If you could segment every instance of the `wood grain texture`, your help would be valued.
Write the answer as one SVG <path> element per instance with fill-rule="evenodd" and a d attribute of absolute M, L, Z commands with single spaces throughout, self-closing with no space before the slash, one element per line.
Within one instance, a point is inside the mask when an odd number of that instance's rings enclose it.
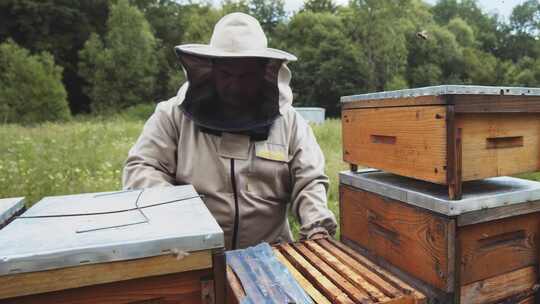
<path fill-rule="evenodd" d="M 533 304 L 537 303 L 535 301 L 535 296 L 530 296 L 526 298 L 516 303 L 518 304 Z"/>
<path fill-rule="evenodd" d="M 348 302 L 371 304 L 379 303 L 390 304 L 426 304 L 425 296 L 387 271 L 381 268 L 346 246 L 332 239 L 319 239 L 287 244 L 275 244 L 273 250 L 276 257 L 291 273 L 300 285 L 312 299 L 316 303 L 327 304 L 331 303 Z M 228 269 L 230 297 L 228 303 L 241 303 L 245 293 L 242 284 L 234 274 L 233 269 Z M 258 303 L 265 300 L 257 301 L 251 300 Z"/>
<path fill-rule="evenodd" d="M 454 95 L 452 99 L 457 113 L 540 113 L 540 96 L 516 96 L 494 95 Z"/>
<path fill-rule="evenodd" d="M 328 264 L 307 248 L 301 243 L 295 243 L 291 245 L 307 260 L 324 275 L 337 286 L 342 290 L 356 303 L 371 303 L 377 299 L 370 299 L 370 295 L 362 288 L 357 288 L 352 284 L 342 275 L 335 270 Z"/>
<path fill-rule="evenodd" d="M 228 265 L 226 269 L 227 285 L 227 304 L 239 304 L 246 295 L 244 290 L 240 281 L 232 269 Z"/>
<path fill-rule="evenodd" d="M 537 273 L 535 267 L 527 267 L 508 273 L 504 274 L 481 281 L 475 282 L 461 287 L 460 303 L 476 303 L 480 304 L 485 303 L 493 303 L 523 292 L 533 289 L 537 281 Z"/>
<path fill-rule="evenodd" d="M 376 194 L 341 185 L 340 189 L 342 213 L 341 234 L 391 263 L 421 280 L 447 292 L 452 291 L 453 285 L 448 282 L 450 276 L 449 272 L 448 247 L 448 239 L 450 220 L 394 200 L 384 198 Z"/>
<path fill-rule="evenodd" d="M 278 249 L 273 249 L 274 253 L 279 261 L 286 266 L 296 280 L 304 290 L 312 299 L 316 304 L 330 304 L 331 302 L 305 277 L 285 258 Z"/>
<path fill-rule="evenodd" d="M 511 113 L 509 114 L 461 114 L 456 116 L 457 127 L 462 129 L 462 151 L 463 155 L 462 166 L 462 181 L 474 180 L 496 176 L 511 175 L 523 172 L 535 171 L 540 168 L 540 114 L 523 113 L 519 114 Z M 500 142 L 498 148 L 493 148 L 493 142 L 500 141 L 506 142 L 508 138 L 521 138 L 522 146 L 505 146 Z"/>
<path fill-rule="evenodd" d="M 385 279 L 362 264 L 356 259 L 355 259 L 350 255 L 339 249 L 327 240 L 322 240 L 317 241 L 318 245 L 323 248 L 336 259 L 354 271 L 364 279 L 371 284 L 377 287 L 385 295 L 389 297 L 397 297 L 404 294 L 401 290 L 392 285 L 390 280 Z"/>
<path fill-rule="evenodd" d="M 327 251 L 313 241 L 307 241 L 302 243 L 313 252 L 317 256 L 352 284 L 353 284 L 355 288 L 367 292 L 367 294 L 377 302 L 386 302 L 390 300 L 390 298 L 382 292 L 381 292 L 377 286 L 375 286 L 368 281 L 360 274 L 354 271 L 350 267 L 343 263 L 331 253 Z"/>
<path fill-rule="evenodd" d="M 441 96 L 416 96 L 418 97 L 396 98 L 379 99 L 367 100 L 362 100 L 343 103 L 341 108 L 345 109 L 374 108 L 389 107 L 402 107 L 419 106 L 442 105 L 446 104 L 447 102 L 445 98 Z"/>
<path fill-rule="evenodd" d="M 451 303 L 452 299 L 452 293 L 446 293 L 422 281 L 403 271 L 399 268 L 380 257 L 351 240 L 342 235 L 341 237 L 341 241 L 345 247 L 358 253 L 361 257 L 365 257 L 374 263 L 383 271 L 390 273 L 400 280 L 404 285 L 401 286 L 413 286 L 410 288 L 414 288 L 410 294 L 415 295 L 416 303 L 431 303 L 435 300 L 439 303 Z"/>
<path fill-rule="evenodd" d="M 371 108 L 394 107 L 427 106 L 432 105 L 455 105 L 456 113 L 540 113 L 540 96 L 521 96 L 499 95 L 464 95 L 427 96 L 366 100 L 362 100 L 349 102 L 341 104 L 343 109 Z"/>
<path fill-rule="evenodd" d="M 212 253 L 212 264 L 214 287 L 214 300 L 215 304 L 224 304 L 226 299 L 226 261 L 223 247 L 219 249 L 214 249 Z"/>
<path fill-rule="evenodd" d="M 478 211 L 465 213 L 458 216 L 457 221 L 457 226 L 464 226 L 497 220 L 516 216 L 520 215 L 533 213 L 540 212 L 540 201 L 533 201 L 514 205 L 494 208 L 480 210 Z"/>
<path fill-rule="evenodd" d="M 330 244 L 338 248 L 370 271 L 374 273 L 383 278 L 387 282 L 393 286 L 403 294 L 412 294 L 419 299 L 423 298 L 423 295 L 415 290 L 415 289 L 408 284 L 403 281 L 383 268 L 374 263 L 367 258 L 361 255 L 346 245 L 334 240 L 329 238 L 330 239 L 317 240 L 318 243 L 325 247 L 326 247 Z"/>
<path fill-rule="evenodd" d="M 211 270 L 207 269 L 175 274 L 144 278 L 112 283 L 96 285 L 22 297 L 0 300 L 1 304 L 93 304 L 97 303 L 104 304 L 148 303 L 157 304 L 201 304 L 201 279 L 212 274 Z"/>
<path fill-rule="evenodd" d="M 460 266 L 460 285 L 464 285 L 518 269 L 538 263 L 540 248 L 539 244 L 540 214 L 534 213 L 470 226 L 460 227 L 457 234 L 457 240 L 461 249 Z"/>
<path fill-rule="evenodd" d="M 457 200 L 461 199 L 462 193 L 462 159 L 463 155 L 462 144 L 462 130 L 458 127 L 456 123 L 455 110 L 453 105 L 449 105 L 447 108 L 446 122 L 447 132 L 447 165 L 446 170 L 447 174 L 448 194 L 450 200 Z"/>
<path fill-rule="evenodd" d="M 297 269 L 313 283 L 332 303 L 354 303 L 354 301 L 345 293 L 325 276 L 292 247 L 288 244 L 283 244 L 279 246 L 281 252 L 291 263 Z"/>
<path fill-rule="evenodd" d="M 362 109 L 343 110 L 342 115 L 342 125 L 344 160 L 349 163 L 371 167 L 407 176 L 442 184 L 446 183 L 446 115 L 446 108 L 442 106 L 410 107 Z M 384 140 L 373 140 L 373 136 L 380 138 L 394 138 L 394 141 Z"/>
<path fill-rule="evenodd" d="M 11 297 L 35 294 L 99 284 L 114 282 L 152 276 L 212 268 L 212 256 L 211 251 L 194 252 L 181 260 L 177 260 L 173 255 L 167 255 L 124 261 L 79 266 L 38 272 L 17 274 L 4 276 L 0 276 L 0 299 Z"/>

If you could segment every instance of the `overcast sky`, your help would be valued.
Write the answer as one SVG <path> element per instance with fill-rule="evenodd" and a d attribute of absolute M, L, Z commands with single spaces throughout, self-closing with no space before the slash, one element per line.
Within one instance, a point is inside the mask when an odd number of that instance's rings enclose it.
<path fill-rule="evenodd" d="M 483 9 L 488 12 L 493 13 L 497 13 L 507 18 L 511 14 L 512 8 L 516 5 L 521 3 L 526 0 L 478 0 L 478 2 Z M 303 4 L 303 0 L 285 0 L 285 7 L 287 11 L 295 11 L 299 9 Z M 340 4 L 344 4 L 348 3 L 348 0 L 336 0 L 336 3 Z M 437 2 L 436 0 L 427 0 L 427 2 L 433 4 Z"/>

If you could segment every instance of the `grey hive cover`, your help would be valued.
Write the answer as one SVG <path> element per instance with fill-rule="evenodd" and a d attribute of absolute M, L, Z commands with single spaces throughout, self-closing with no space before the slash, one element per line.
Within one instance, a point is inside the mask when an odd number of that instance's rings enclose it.
<path fill-rule="evenodd" d="M 481 86 L 465 85 L 441 85 L 439 86 L 434 86 L 418 88 L 379 92 L 347 96 L 341 96 L 341 102 L 343 103 L 364 100 L 403 98 L 426 96 L 455 95 L 499 95 L 522 96 L 540 96 L 540 88 L 518 87 Z"/>
<path fill-rule="evenodd" d="M 540 182 L 532 181 L 513 177 L 503 176 L 465 182 L 463 184 L 463 196 L 461 200 L 450 200 L 448 196 L 447 187 L 386 172 L 373 169 L 364 169 L 357 172 L 345 171 L 339 174 L 340 183 L 359 189 L 371 192 L 439 213 L 448 216 L 457 216 L 465 213 L 499 207 L 516 205 L 529 202 L 540 203 Z"/>
<path fill-rule="evenodd" d="M 9 219 L 23 208 L 24 208 L 24 198 L 22 197 L 18 197 L 14 198 L 8 198 L 0 199 L 0 227 L 8 221 Z"/>
<path fill-rule="evenodd" d="M 224 247 L 224 243 L 222 230 L 192 186 L 180 186 L 139 190 L 50 197 L 46 197 L 0 231 L 0 275 L 46 270 L 86 264 L 91 264 L 155 256 L 169 253 L 175 249 L 188 252 Z"/>

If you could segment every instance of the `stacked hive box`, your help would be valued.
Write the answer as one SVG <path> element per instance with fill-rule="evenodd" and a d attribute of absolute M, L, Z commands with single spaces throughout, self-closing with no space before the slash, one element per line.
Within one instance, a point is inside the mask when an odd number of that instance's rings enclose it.
<path fill-rule="evenodd" d="M 426 299 L 424 295 L 413 288 L 387 271 L 377 266 L 366 258 L 343 244 L 330 239 L 276 245 L 273 250 L 275 256 L 285 266 L 314 303 L 322 304 L 339 303 L 367 303 L 420 304 L 425 303 Z M 282 303 L 270 295 L 272 287 L 266 285 L 274 285 L 271 275 L 263 263 L 251 261 L 245 263 L 249 269 L 237 269 L 237 271 L 253 273 L 254 278 L 248 278 L 244 281 L 239 280 L 237 273 L 231 268 L 227 268 L 228 286 L 228 304 L 247 303 Z M 253 294 L 249 288 L 259 288 L 267 297 L 262 296 L 257 299 L 250 298 L 245 294 Z M 282 290 L 286 290 L 288 286 L 282 286 Z"/>
<path fill-rule="evenodd" d="M 441 86 L 416 89 L 342 97 L 343 109 L 342 113 L 344 160 L 353 165 L 363 165 L 430 182 L 449 186 L 449 197 L 459 199 L 461 191 L 461 182 L 466 181 L 533 171 L 540 169 L 540 89 L 455 86 Z"/>
<path fill-rule="evenodd" d="M 341 233 L 344 242 L 415 283 L 418 288 L 440 302 L 481 303 L 531 301 L 538 279 L 540 216 L 540 183 L 505 177 L 491 177 L 538 170 L 540 166 L 540 89 L 451 86 L 436 87 L 344 97 L 342 111 L 344 158 L 355 171 L 358 165 L 368 166 L 397 174 L 381 172 L 348 172 L 340 174 Z"/>
<path fill-rule="evenodd" d="M 45 198 L 18 217 L 0 231 L 0 303 L 212 303 L 223 303 L 225 296 L 225 261 L 223 251 L 223 232 L 191 185 L 174 187 L 94 194 L 87 194 Z"/>
<path fill-rule="evenodd" d="M 431 298 L 450 303 L 455 299 L 460 303 L 490 303 L 505 299 L 527 299 L 534 293 L 538 279 L 537 270 L 539 257 L 540 217 L 540 183 L 507 177 L 496 177 L 464 184 L 463 199 L 458 201 L 447 200 L 444 187 L 383 172 L 347 172 L 340 175 L 340 197 L 342 241 L 390 269 L 395 270 L 409 282 L 413 282 Z"/>

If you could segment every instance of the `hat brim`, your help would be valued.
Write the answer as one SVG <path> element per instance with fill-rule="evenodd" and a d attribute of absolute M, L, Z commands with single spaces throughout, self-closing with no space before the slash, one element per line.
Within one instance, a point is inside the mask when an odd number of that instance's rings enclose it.
<path fill-rule="evenodd" d="M 188 44 L 184 45 L 180 45 L 175 47 L 176 54 L 181 56 L 181 53 L 217 58 L 231 58 L 254 57 L 276 59 L 290 61 L 296 61 L 297 57 L 287 52 L 276 49 L 271 48 L 267 48 L 262 50 L 254 50 L 235 52 L 231 52 L 218 49 L 209 45 L 201 44 Z"/>

